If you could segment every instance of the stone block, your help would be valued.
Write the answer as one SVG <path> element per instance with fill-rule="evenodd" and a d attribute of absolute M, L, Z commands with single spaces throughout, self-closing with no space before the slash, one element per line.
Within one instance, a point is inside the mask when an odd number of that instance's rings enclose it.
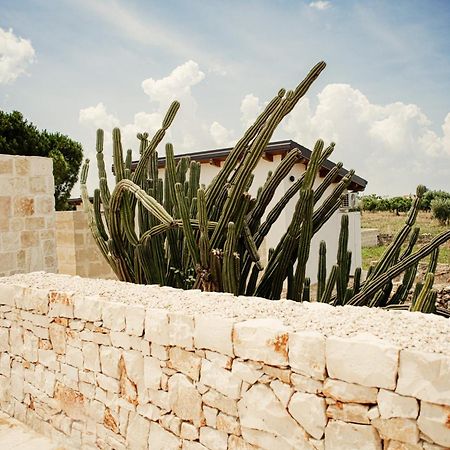
<path fill-rule="evenodd" d="M 109 346 L 105 346 L 101 345 L 100 348 L 100 355 L 101 369 L 102 373 L 109 376 L 114 378 L 119 379 L 119 361 L 122 355 L 122 351 L 116 348 Z"/>
<path fill-rule="evenodd" d="M 238 407 L 240 422 L 244 439 L 259 446 L 259 442 L 253 442 L 247 438 L 244 431 L 257 430 L 264 432 L 275 437 L 280 436 L 282 440 L 294 448 L 307 448 L 307 436 L 304 430 L 288 413 L 268 386 L 257 383 L 242 395 L 242 399 L 238 403 Z M 280 446 L 272 448 L 285 448 Z"/>
<path fill-rule="evenodd" d="M 281 321 L 274 319 L 253 319 L 235 324 L 233 334 L 233 342 L 235 355 L 245 359 L 249 359 L 276 366 L 288 366 L 288 352 L 287 347 L 290 328 L 284 325 Z"/>
<path fill-rule="evenodd" d="M 419 409 L 418 403 L 415 398 L 402 396 L 391 391 L 380 389 L 378 394 L 377 401 L 381 418 L 386 419 L 395 417 L 416 419 L 418 415 Z"/>
<path fill-rule="evenodd" d="M 66 328 L 63 326 L 56 323 L 49 324 L 49 335 L 52 346 L 54 351 L 59 354 L 65 354 L 66 348 Z"/>
<path fill-rule="evenodd" d="M 162 371 L 159 360 L 153 357 L 149 357 L 145 356 L 144 359 L 144 384 L 146 388 L 156 390 L 160 389 L 161 385 Z"/>
<path fill-rule="evenodd" d="M 446 355 L 434 353 L 427 353 L 419 351 L 403 350 L 400 353 L 399 375 L 397 385 L 396 392 L 402 395 L 414 397 L 428 402 L 447 405 L 450 406 L 450 357 Z"/>
<path fill-rule="evenodd" d="M 126 310 L 125 316 L 126 328 L 126 333 L 137 336 L 142 336 L 144 332 L 144 328 L 145 316 L 146 312 L 144 307 L 140 305 L 129 305 Z"/>
<path fill-rule="evenodd" d="M 141 416 L 137 414 L 133 413 L 130 417 L 129 423 L 126 436 L 126 441 L 127 449 L 132 450 L 146 450 L 153 447 L 149 446 L 150 421 Z"/>
<path fill-rule="evenodd" d="M 365 403 L 369 404 L 373 404 L 377 403 L 377 397 L 378 391 L 376 388 L 363 386 L 329 378 L 325 380 L 323 387 L 323 393 L 325 396 L 341 402 Z"/>
<path fill-rule="evenodd" d="M 313 394 L 296 392 L 292 396 L 288 406 L 288 409 L 293 418 L 315 439 L 321 439 L 324 433 L 325 427 L 327 423 L 326 408 L 325 399 Z"/>
<path fill-rule="evenodd" d="M 207 315 L 197 315 L 195 318 L 195 324 L 194 339 L 195 347 L 219 352 L 224 355 L 233 356 L 233 346 L 232 337 L 234 320 L 217 316 Z"/>
<path fill-rule="evenodd" d="M 102 320 L 102 306 L 104 302 L 100 297 L 95 295 L 89 296 L 76 295 L 73 300 L 74 302 L 74 317 L 80 319 L 92 322 L 94 322 Z"/>
<path fill-rule="evenodd" d="M 94 372 L 100 372 L 101 368 L 100 363 L 100 358 L 99 347 L 97 343 L 91 342 L 83 342 L 82 346 L 82 350 L 84 358 L 84 368 L 90 370 Z"/>
<path fill-rule="evenodd" d="M 233 434 L 237 436 L 241 436 L 240 422 L 236 417 L 230 416 L 221 412 L 217 415 L 216 422 L 216 427 L 219 431 L 223 431 L 229 434 Z"/>
<path fill-rule="evenodd" d="M 201 362 L 202 362 L 201 358 L 194 353 L 182 349 L 178 347 L 171 347 L 169 351 L 169 356 L 168 367 L 183 373 L 188 376 L 195 381 L 199 381 Z"/>
<path fill-rule="evenodd" d="M 193 425 L 187 422 L 183 422 L 181 425 L 180 433 L 180 437 L 183 439 L 189 440 L 193 441 L 199 438 L 199 429 Z"/>
<path fill-rule="evenodd" d="M 209 427 L 201 427 L 200 430 L 200 443 L 209 449 L 214 450 L 227 450 L 228 435 L 225 432 L 219 431 Z"/>
<path fill-rule="evenodd" d="M 232 365 L 232 373 L 239 377 L 244 381 L 250 384 L 254 384 L 263 374 L 261 369 L 262 365 L 251 361 L 240 361 L 234 358 Z"/>
<path fill-rule="evenodd" d="M 337 403 L 328 406 L 327 409 L 326 414 L 328 418 L 342 421 L 363 424 L 370 424 L 370 421 L 368 413 L 369 411 L 369 406 L 361 404 L 353 403 L 347 403 L 335 402 Z"/>
<path fill-rule="evenodd" d="M 291 373 L 291 383 L 296 391 L 309 393 L 316 394 L 322 393 L 323 387 L 323 382 L 319 380 L 315 379 L 296 373 Z"/>
<path fill-rule="evenodd" d="M 450 407 L 441 405 L 434 404 L 423 401 L 421 403 L 419 419 L 417 421 L 420 431 L 428 437 L 435 443 L 444 447 L 450 448 Z"/>
<path fill-rule="evenodd" d="M 148 449 L 161 450 L 178 450 L 181 446 L 181 440 L 176 436 L 163 428 L 155 422 L 151 422 L 150 427 L 150 431 L 148 441 Z"/>
<path fill-rule="evenodd" d="M 377 429 L 382 439 L 393 440 L 413 444 L 417 444 L 419 441 L 419 430 L 416 421 L 411 419 L 398 418 L 384 419 L 380 417 L 372 421 L 372 425 Z"/>
<path fill-rule="evenodd" d="M 202 362 L 200 382 L 207 386 L 211 387 L 231 399 L 239 399 L 242 380 L 230 371 L 216 365 L 203 358 Z"/>
<path fill-rule="evenodd" d="M 222 394 L 213 389 L 209 389 L 207 392 L 202 395 L 203 403 L 209 407 L 214 408 L 223 412 L 229 415 L 238 416 L 237 401 L 228 398 Z"/>
<path fill-rule="evenodd" d="M 280 380 L 275 380 L 270 383 L 270 387 L 278 399 L 285 408 L 287 408 L 287 406 L 294 392 L 294 390 L 289 384 L 281 382 Z"/>
<path fill-rule="evenodd" d="M 9 330 L 5 328 L 0 328 L 0 353 L 5 352 L 9 352 L 9 347 L 10 349 L 9 342 Z"/>
<path fill-rule="evenodd" d="M 198 427 L 203 424 L 204 420 L 202 409 L 202 398 L 194 386 L 185 375 L 177 373 L 171 377 L 168 382 L 169 392 L 169 401 L 172 411 L 180 418 L 184 420 L 190 420 Z"/>
<path fill-rule="evenodd" d="M 330 420 L 325 430 L 325 446 L 326 450 L 348 450 L 352 449 L 371 450 L 382 450 L 382 445 L 381 440 L 375 428 L 369 425 L 364 425 L 348 423 L 340 421 Z"/>
<path fill-rule="evenodd" d="M 102 314 L 103 326 L 108 329 L 114 331 L 120 332 L 125 330 L 125 316 L 127 305 L 117 302 L 108 302 L 103 302 Z"/>
<path fill-rule="evenodd" d="M 147 309 L 146 313 L 145 324 L 145 339 L 149 340 L 153 345 L 153 343 L 165 346 L 169 345 L 169 321 L 168 312 L 163 309 Z"/>
<path fill-rule="evenodd" d="M 289 334 L 289 363 L 293 371 L 320 380 L 324 380 L 326 373 L 325 346 L 325 337 L 320 333 L 313 331 L 303 331 Z"/>
<path fill-rule="evenodd" d="M 332 336 L 327 339 L 326 344 L 326 360 L 328 373 L 330 377 L 349 382 L 371 387 L 380 387 L 388 389 L 395 389 L 398 369 L 398 359 L 399 349 L 396 347 L 369 334 L 365 334 L 349 338 L 344 338 Z"/>
<path fill-rule="evenodd" d="M 169 345 L 181 347 L 187 349 L 193 349 L 194 325 L 194 320 L 192 316 L 186 314 L 170 312 L 168 315 L 169 317 Z"/>

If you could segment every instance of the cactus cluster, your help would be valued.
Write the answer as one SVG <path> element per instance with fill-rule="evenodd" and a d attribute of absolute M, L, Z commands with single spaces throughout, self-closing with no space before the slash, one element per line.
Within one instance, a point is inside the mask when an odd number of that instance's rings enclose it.
<path fill-rule="evenodd" d="M 208 186 L 200 185 L 200 164 L 186 157 L 176 160 L 171 143 L 165 146 L 165 167 L 164 180 L 159 174 L 157 149 L 180 106 L 178 102 L 172 102 L 160 128 L 150 140 L 147 133 L 138 134 L 140 145 L 140 160 L 133 171 L 131 149 L 124 156 L 119 129 L 113 129 L 113 159 L 116 184 L 112 192 L 108 185 L 103 152 L 103 131 L 98 129 L 96 146 L 99 183 L 91 204 L 86 184 L 90 161 L 85 162 L 81 175 L 81 195 L 91 230 L 101 252 L 120 280 L 137 283 L 167 285 L 185 289 L 194 288 L 210 291 L 221 291 L 241 295 L 255 295 L 278 300 L 286 286 L 288 298 L 298 301 L 309 301 L 312 296 L 310 279 L 305 275 L 312 237 L 337 210 L 354 173 L 350 171 L 336 184 L 329 196 L 324 193 L 336 180 L 343 163 L 336 164 L 314 189 L 318 170 L 334 150 L 334 142 L 325 148 L 322 140 L 317 141 L 304 174 L 288 189 L 277 203 L 268 210 L 275 191 L 302 155 L 298 149 L 291 150 L 269 176 L 254 199 L 248 192 L 253 180 L 253 173 L 279 123 L 295 106 L 325 67 L 325 62 L 319 62 L 293 91 L 280 90 L 230 152 L 220 170 Z M 417 215 L 418 203 L 423 192 L 418 190 L 418 199 L 413 206 L 405 227 L 380 261 L 371 271 L 365 282 L 361 282 L 361 270 L 357 269 L 350 288 L 351 252 L 347 252 L 348 218 L 343 216 L 336 264 L 326 278 L 326 244 L 321 243 L 317 292 L 319 301 L 340 305 L 346 304 L 384 306 L 389 305 L 393 278 L 405 271 L 404 281 L 394 294 L 397 304 L 402 303 L 412 284 L 419 259 L 432 252 L 450 236 L 439 237 L 419 252 L 411 253 L 417 233 L 412 231 L 408 248 L 400 256 L 400 249 L 411 230 Z M 290 200 L 295 198 L 297 202 L 291 222 L 275 249 L 270 250 L 267 264 L 263 268 L 258 252 L 263 240 Z M 420 310 L 430 309 L 433 301 L 432 279 L 429 275 L 411 307 Z"/>

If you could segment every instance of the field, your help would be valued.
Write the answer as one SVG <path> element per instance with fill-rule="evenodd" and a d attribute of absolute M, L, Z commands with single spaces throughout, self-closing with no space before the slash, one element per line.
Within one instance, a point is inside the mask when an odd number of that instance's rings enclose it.
<path fill-rule="evenodd" d="M 367 269 L 372 261 L 377 261 L 383 253 L 390 241 L 389 236 L 394 236 L 403 226 L 406 218 L 406 214 L 395 215 L 395 213 L 387 212 L 372 212 L 364 211 L 361 215 L 361 228 L 377 228 L 385 244 L 377 247 L 368 247 L 362 248 L 363 269 Z M 448 230 L 448 227 L 440 225 L 437 220 L 433 219 L 430 213 L 420 212 L 417 219 L 415 226 L 420 227 L 420 232 L 419 243 L 415 248 L 419 248 L 434 237 L 444 231 Z M 439 261 L 440 264 L 450 265 L 450 241 L 440 248 Z"/>

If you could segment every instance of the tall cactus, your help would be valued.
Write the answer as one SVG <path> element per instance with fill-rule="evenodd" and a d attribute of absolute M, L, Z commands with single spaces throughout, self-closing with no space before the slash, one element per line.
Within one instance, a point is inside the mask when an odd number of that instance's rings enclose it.
<path fill-rule="evenodd" d="M 100 189 L 94 190 L 94 201 L 91 205 L 86 184 L 90 161 L 85 162 L 81 175 L 81 190 L 84 207 L 93 236 L 102 254 L 120 280 L 147 284 L 155 283 L 183 288 L 199 288 L 206 291 L 226 291 L 234 294 L 259 295 L 272 299 L 279 299 L 287 282 L 288 297 L 300 301 L 311 301 L 310 280 L 307 276 L 306 267 L 309 258 L 311 239 L 337 210 L 354 173 L 350 171 L 336 184 L 329 195 L 324 194 L 339 175 L 342 163 L 336 164 L 319 184 L 315 183 L 317 173 L 334 149 L 334 142 L 325 148 L 322 139 L 316 143 L 305 173 L 286 191 L 272 208 L 267 211 L 276 190 L 302 155 L 299 149 L 291 150 L 268 177 L 255 199 L 247 193 L 254 180 L 253 173 L 277 127 L 286 115 L 290 113 L 325 67 L 325 62 L 315 65 L 302 82 L 292 92 L 281 89 L 233 148 L 218 173 L 207 187 L 200 186 L 200 164 L 185 157 L 177 160 L 171 143 L 165 146 L 166 162 L 164 180 L 159 175 L 157 148 L 174 120 L 180 105 L 175 101 L 170 106 L 160 128 L 151 139 L 147 133 L 138 133 L 140 159 L 133 172 L 131 150 L 124 153 L 120 131 L 114 128 L 112 136 L 115 186 L 111 192 L 108 185 L 103 152 L 104 135 L 102 129 L 97 132 L 96 154 Z M 418 261 L 450 238 L 450 233 L 442 235 L 416 253 L 411 253 L 419 232 L 412 232 L 409 246 L 400 254 L 400 250 L 414 223 L 423 189 L 419 188 L 416 200 L 403 230 L 365 281 L 361 281 L 361 269 L 356 269 L 353 285 L 350 285 L 351 254 L 348 250 L 348 219 L 343 216 L 337 262 L 326 279 L 326 243 L 320 245 L 317 300 L 333 304 L 375 304 L 382 298 L 384 303 L 403 302 L 412 285 Z M 270 251 L 267 266 L 262 266 L 259 251 L 261 244 L 288 204 L 295 197 L 295 211 L 290 224 L 274 250 Z M 434 295 L 427 275 L 427 282 L 418 295 L 414 308 L 430 310 Z M 403 285 L 389 300 L 391 279 L 406 270 Z"/>

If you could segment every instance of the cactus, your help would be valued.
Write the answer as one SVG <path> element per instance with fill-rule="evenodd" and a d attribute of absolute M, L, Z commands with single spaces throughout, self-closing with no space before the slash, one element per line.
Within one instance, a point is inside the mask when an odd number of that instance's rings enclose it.
<path fill-rule="evenodd" d="M 316 142 L 306 172 L 288 189 L 271 209 L 267 210 L 276 190 L 302 155 L 298 149 L 291 150 L 270 174 L 254 199 L 247 193 L 254 180 L 253 173 L 278 125 L 304 95 L 325 67 L 325 63 L 319 62 L 293 91 L 280 90 L 232 149 L 218 173 L 207 187 L 200 184 L 200 164 L 185 157 L 177 160 L 172 144 L 165 145 L 166 165 L 164 179 L 159 177 L 157 148 L 174 120 L 180 106 L 178 102 L 171 103 L 159 129 L 151 139 L 147 133 L 138 133 L 140 159 L 133 173 L 131 150 L 123 151 L 120 129 L 114 129 L 112 134 L 115 186 L 112 192 L 108 185 L 103 152 L 104 135 L 102 130 L 97 131 L 96 152 L 99 186 L 94 192 L 94 202 L 90 202 L 86 184 L 90 161 L 83 165 L 81 176 L 81 190 L 84 207 L 93 236 L 102 254 L 120 280 L 145 284 L 154 283 L 187 289 L 194 288 L 210 291 L 223 291 L 235 294 L 258 295 L 271 299 L 279 299 L 286 284 L 289 298 L 299 301 L 311 301 L 310 279 L 306 275 L 306 266 L 309 258 L 311 239 L 337 210 L 354 173 L 350 170 L 324 199 L 325 193 L 339 174 L 343 164 L 338 162 L 318 185 L 315 181 L 319 169 L 334 150 L 334 142 L 325 148 L 322 139 Z M 430 279 L 435 267 L 438 246 L 450 238 L 450 232 L 441 235 L 417 252 L 412 253 L 419 231 L 411 232 L 424 188 L 419 186 L 417 196 L 404 227 L 365 281 L 361 281 L 361 269 L 356 269 L 352 286 L 350 280 L 351 252 L 347 250 L 348 234 L 348 217 L 343 215 L 336 263 L 326 279 L 326 243 L 320 243 L 317 300 L 335 305 L 395 305 L 404 302 L 413 284 L 418 262 L 429 253 L 433 254 L 425 284 L 418 293 L 411 308 L 429 311 L 433 309 L 435 296 Z M 259 251 L 262 242 L 290 200 L 296 197 L 295 211 L 290 224 L 275 249 L 270 250 L 267 266 L 262 266 Z M 392 279 L 405 271 L 401 286 L 391 295 Z M 408 247 L 401 254 L 401 248 L 409 234 L 410 238 Z"/>

